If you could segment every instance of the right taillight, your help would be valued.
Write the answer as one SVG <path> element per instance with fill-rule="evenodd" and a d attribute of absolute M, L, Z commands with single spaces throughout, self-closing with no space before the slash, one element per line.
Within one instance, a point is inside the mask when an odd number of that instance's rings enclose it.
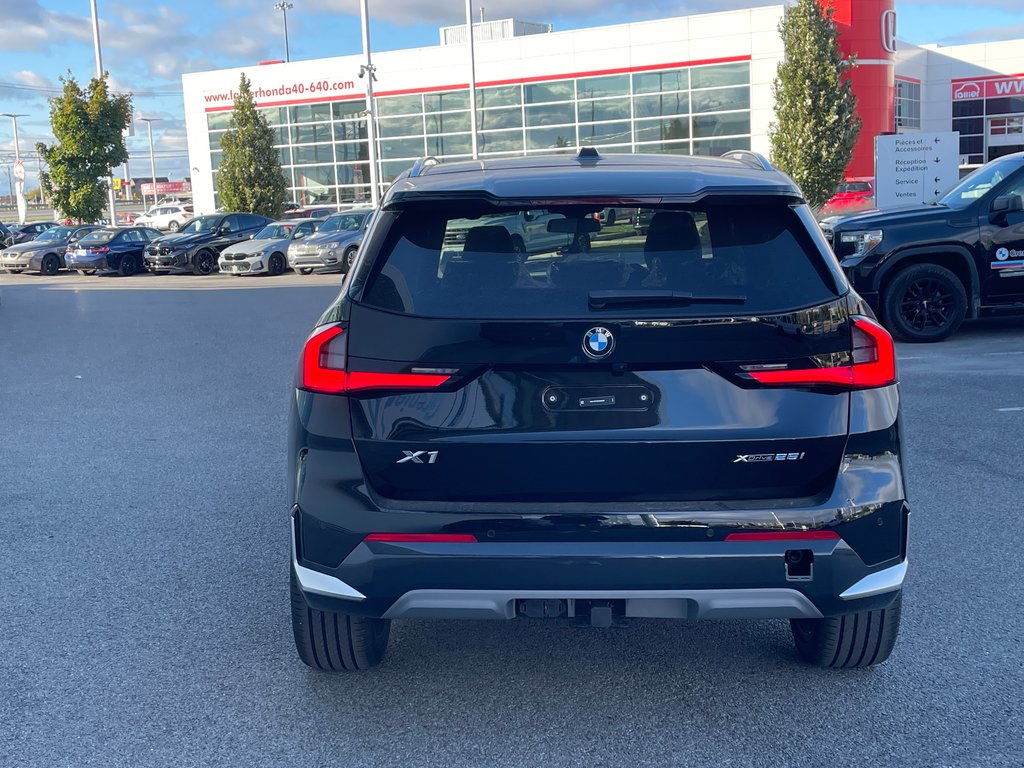
<path fill-rule="evenodd" d="M 758 371 L 752 371 L 747 374 L 761 384 L 772 386 L 828 386 L 853 389 L 882 387 L 896 382 L 895 349 L 891 335 L 876 322 L 866 317 L 852 317 L 852 364 L 840 366 Z"/>
<path fill-rule="evenodd" d="M 341 394 L 355 391 L 429 389 L 441 386 L 451 378 L 447 375 L 431 374 L 376 372 L 368 371 L 353 371 L 348 369 L 345 331 L 341 325 L 328 325 L 314 332 L 307 341 L 303 350 L 298 384 L 300 388 L 315 392 L 334 394 Z"/>

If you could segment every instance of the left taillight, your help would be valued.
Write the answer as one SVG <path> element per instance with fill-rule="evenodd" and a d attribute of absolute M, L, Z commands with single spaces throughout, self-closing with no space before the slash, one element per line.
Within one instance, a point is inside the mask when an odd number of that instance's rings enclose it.
<path fill-rule="evenodd" d="M 334 394 L 341 394 L 355 391 L 429 389 L 441 386 L 452 377 L 446 375 L 378 372 L 349 370 L 347 358 L 347 336 L 342 325 L 330 325 L 319 329 L 310 336 L 303 349 L 298 383 L 300 388 L 315 392 Z"/>
<path fill-rule="evenodd" d="M 750 377 L 763 385 L 776 386 L 824 386 L 848 389 L 864 389 L 886 386 L 897 382 L 895 348 L 891 335 L 875 321 L 865 317 L 853 317 L 851 364 L 840 366 L 758 371 L 747 372 Z"/>

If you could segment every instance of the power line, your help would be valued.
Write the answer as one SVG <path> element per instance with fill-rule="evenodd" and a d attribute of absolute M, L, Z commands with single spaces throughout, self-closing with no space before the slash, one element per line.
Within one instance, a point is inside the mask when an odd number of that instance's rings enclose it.
<path fill-rule="evenodd" d="M 39 86 L 35 86 L 4 81 L 0 81 L 0 89 L 6 89 L 33 92 L 42 94 L 57 95 L 63 93 L 63 87 Z M 164 91 L 154 90 L 146 91 L 141 90 L 137 91 L 114 91 L 113 93 L 121 94 L 121 93 L 144 97 L 155 97 L 178 96 L 183 95 L 183 90 L 172 90 Z"/>

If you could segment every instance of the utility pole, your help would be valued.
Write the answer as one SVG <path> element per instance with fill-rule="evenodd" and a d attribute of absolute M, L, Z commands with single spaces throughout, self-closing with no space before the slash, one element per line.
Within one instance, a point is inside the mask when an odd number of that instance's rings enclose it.
<path fill-rule="evenodd" d="M 96 71 L 96 79 L 102 79 L 104 74 L 102 62 L 97 0 L 90 0 L 93 30 L 94 48 Z M 116 205 L 113 186 L 113 175 L 108 175 L 107 180 L 108 203 L 109 207 L 110 226 L 117 226 L 116 213 Z M 112 168 L 109 172 L 112 174 Z"/>
<path fill-rule="evenodd" d="M 26 210 L 27 206 L 24 198 L 24 167 L 21 160 L 17 124 L 17 118 L 28 115 L 21 113 L 2 113 L 4 116 L 12 118 L 14 147 L 15 151 L 15 166 L 17 170 L 17 206 L 19 223 L 24 225 L 26 218 Z M 12 198 L 16 192 L 12 187 Z"/>
<path fill-rule="evenodd" d="M 465 6 L 466 12 L 466 26 L 469 57 L 469 66 L 470 72 L 469 83 L 471 130 L 471 147 L 473 160 L 478 159 L 477 110 L 475 63 L 475 55 L 472 10 L 472 0 L 466 0 Z"/>
<path fill-rule="evenodd" d="M 376 134 L 376 123 L 373 92 L 373 84 L 376 78 L 375 69 L 372 63 L 370 45 L 369 20 L 367 0 L 360 0 L 360 7 L 362 30 L 363 52 L 367 63 L 360 66 L 359 77 L 367 79 L 366 98 L 366 106 L 368 149 L 368 157 L 370 169 L 371 199 L 372 208 L 378 208 L 380 196 L 378 176 Z"/>
<path fill-rule="evenodd" d="M 147 123 L 149 141 L 151 172 L 151 177 L 153 197 L 153 205 L 157 205 L 157 186 L 155 166 L 155 162 L 154 145 L 152 129 L 152 123 L 161 120 L 158 118 L 141 118 L 139 119 Z M 145 204 L 145 197 L 142 195 L 144 206 Z"/>

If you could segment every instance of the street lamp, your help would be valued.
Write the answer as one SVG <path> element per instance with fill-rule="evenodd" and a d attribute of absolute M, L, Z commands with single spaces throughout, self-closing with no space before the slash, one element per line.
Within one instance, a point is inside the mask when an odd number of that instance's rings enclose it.
<path fill-rule="evenodd" d="M 0 113 L 4 116 L 12 119 L 16 170 L 21 169 L 19 172 L 21 175 L 18 180 L 17 188 L 19 223 L 24 225 L 26 217 L 26 207 L 23 203 L 24 187 L 23 175 L 24 171 L 21 163 L 19 142 L 17 126 L 17 118 L 27 116 L 26 114 L 14 113 Z"/>
<path fill-rule="evenodd" d="M 158 118 L 138 118 L 142 121 L 147 123 L 148 131 L 150 155 L 152 189 L 153 193 L 153 201 L 154 207 L 157 203 L 157 187 L 155 166 L 154 146 L 152 128 L 152 123 L 161 120 Z M 144 195 L 143 202 L 144 204 Z"/>
<path fill-rule="evenodd" d="M 289 63 L 290 59 L 288 33 L 287 16 L 287 12 L 293 8 L 293 4 L 289 2 L 277 2 L 274 6 L 274 10 L 279 10 L 283 13 L 284 31 L 285 55 L 285 61 Z"/>
<path fill-rule="evenodd" d="M 366 78 L 367 83 L 366 92 L 366 107 L 369 169 L 370 173 L 371 195 L 371 205 L 374 209 L 379 205 L 380 195 L 378 178 L 379 172 L 377 162 L 376 123 L 373 89 L 373 84 L 376 79 L 375 69 L 371 57 L 368 4 L 366 0 L 360 0 L 360 7 L 362 34 L 363 52 L 367 62 L 359 67 L 359 78 Z"/>
<path fill-rule="evenodd" d="M 90 0 L 93 31 L 95 61 L 96 67 L 96 79 L 102 79 L 104 74 L 102 63 L 99 22 L 97 4 L 97 0 Z M 108 200 L 110 220 L 110 226 L 117 226 L 116 213 L 116 206 L 113 186 L 112 169 L 110 169 L 110 174 L 107 179 L 108 185 Z"/>

